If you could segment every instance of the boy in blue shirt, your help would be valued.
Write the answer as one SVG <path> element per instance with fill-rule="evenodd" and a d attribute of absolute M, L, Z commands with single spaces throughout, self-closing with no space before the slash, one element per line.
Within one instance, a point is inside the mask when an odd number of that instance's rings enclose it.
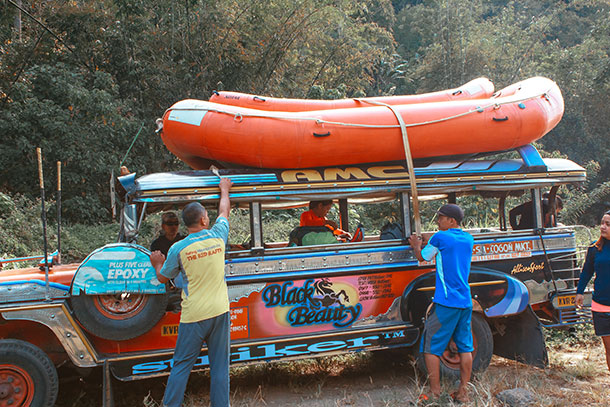
<path fill-rule="evenodd" d="M 445 204 L 437 211 L 437 222 L 439 229 L 429 240 L 426 246 L 422 249 L 422 239 L 412 234 L 409 240 L 418 261 L 430 261 L 435 258 L 436 266 L 436 279 L 433 311 L 425 323 L 421 344 L 421 350 L 424 354 L 425 362 L 429 377 L 430 389 L 433 397 L 438 398 L 440 394 L 440 358 L 453 337 L 460 356 L 460 384 L 458 390 L 451 396 L 456 400 L 463 402 L 468 401 L 467 383 L 471 380 L 473 341 L 471 330 L 472 300 L 468 282 L 474 241 L 473 237 L 459 228 L 464 216 L 462 209 L 456 204 Z"/>

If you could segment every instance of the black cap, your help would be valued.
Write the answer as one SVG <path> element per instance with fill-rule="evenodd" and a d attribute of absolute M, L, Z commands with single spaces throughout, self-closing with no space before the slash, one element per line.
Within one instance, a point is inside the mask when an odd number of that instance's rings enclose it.
<path fill-rule="evenodd" d="M 436 212 L 440 215 L 446 216 L 454 219 L 460 224 L 464 217 L 464 213 L 462 209 L 458 205 L 454 204 L 445 204 Z"/>

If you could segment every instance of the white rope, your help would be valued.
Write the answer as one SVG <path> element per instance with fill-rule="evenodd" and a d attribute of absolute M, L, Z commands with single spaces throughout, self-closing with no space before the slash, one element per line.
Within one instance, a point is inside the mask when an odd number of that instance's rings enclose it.
<path fill-rule="evenodd" d="M 401 124 L 395 125 L 384 125 L 362 124 L 329 121 L 313 117 L 274 115 L 273 112 L 263 112 L 255 114 L 240 112 L 234 112 L 216 108 L 202 107 L 178 108 L 170 107 L 164 114 L 164 118 L 166 113 L 173 110 L 180 111 L 209 111 L 234 116 L 234 119 L 240 121 L 247 117 L 252 117 L 267 118 L 281 120 L 291 120 L 314 121 L 318 124 L 325 124 L 349 127 L 374 128 L 400 128 Z M 548 91 L 536 95 L 508 101 L 490 103 L 465 112 L 450 116 L 429 121 L 408 124 L 404 124 L 405 127 L 413 127 L 433 124 L 458 118 L 474 113 L 481 112 L 490 107 L 498 108 L 503 105 L 518 103 L 542 97 L 547 97 Z M 372 103 L 361 99 L 354 99 L 361 102 Z"/>

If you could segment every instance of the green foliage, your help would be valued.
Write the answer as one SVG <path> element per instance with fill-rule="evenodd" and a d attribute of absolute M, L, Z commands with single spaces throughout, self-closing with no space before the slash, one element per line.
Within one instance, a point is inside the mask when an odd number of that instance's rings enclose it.
<path fill-rule="evenodd" d="M 64 198 L 62 205 L 68 219 L 79 222 L 93 222 L 100 219 L 108 219 L 108 188 L 111 168 L 118 168 L 120 160 L 117 151 L 126 151 L 131 140 L 126 135 L 136 134 L 138 122 L 128 115 L 129 108 L 117 100 L 117 90 L 108 74 L 99 71 L 90 75 L 85 72 L 74 72 L 67 65 L 59 64 L 35 66 L 22 74 L 23 80 L 12 88 L 10 100 L 0 112 L 0 131 L 5 135 L 0 142 L 4 154 L 0 157 L 1 189 L 33 196 L 39 193 L 36 160 L 36 147 L 41 147 L 44 158 L 45 186 L 48 192 L 56 189 L 56 161 L 62 161 L 62 191 Z"/>
<path fill-rule="evenodd" d="M 41 217 L 41 206 L 40 201 L 31 200 L 22 195 L 9 195 L 0 192 L 0 242 L 2 242 L 0 249 L 0 257 L 4 258 L 23 257 L 43 254 L 42 226 Z M 52 247 L 52 237 L 50 237 L 50 247 Z"/>
<path fill-rule="evenodd" d="M 28 4 L 28 11 L 37 21 L 21 13 L 21 31 L 15 27 L 16 8 L 9 2 L 0 4 L 0 129 L 2 133 L 0 165 L 0 190 L 33 198 L 38 193 L 34 147 L 43 147 L 46 187 L 52 189 L 56 161 L 62 161 L 64 218 L 72 222 L 95 223 L 109 218 L 108 185 L 111 170 L 117 170 L 140 127 L 144 126 L 124 164 L 140 173 L 182 169 L 186 167 L 172 156 L 154 133 L 154 120 L 176 101 L 187 98 L 207 99 L 215 88 L 286 97 L 339 98 L 426 92 L 455 87 L 479 76 L 488 76 L 498 89 L 536 74 L 555 79 L 564 93 L 566 110 L 562 122 L 539 142 L 543 150 L 560 151 L 579 163 L 597 162 L 600 168 L 582 196 L 588 196 L 587 205 L 565 211 L 575 220 L 590 223 L 602 207 L 593 200 L 607 200 L 605 183 L 610 176 L 610 155 L 606 146 L 607 128 L 603 118 L 610 116 L 607 96 L 609 92 L 610 8 L 606 0 L 542 1 L 454 0 L 360 0 L 186 1 L 100 0 L 63 2 L 54 0 Z"/>
<path fill-rule="evenodd" d="M 0 258 L 10 258 L 43 255 L 44 249 L 42 218 L 42 209 L 40 199 L 30 199 L 23 195 L 18 194 L 12 195 L 0 193 L 0 240 L 2 244 L 0 248 Z M 118 224 L 91 225 L 75 224 L 63 226 L 61 232 L 62 262 L 66 263 L 82 260 L 95 249 L 109 243 L 116 242 L 118 234 Z M 57 222 L 50 216 L 54 209 L 54 202 L 46 201 L 45 206 L 47 213 L 47 249 L 49 254 L 57 249 Z M 12 263 L 6 265 L 6 268 L 17 267 L 23 267 L 25 263 Z M 34 265 L 30 262 L 25 264 Z"/>

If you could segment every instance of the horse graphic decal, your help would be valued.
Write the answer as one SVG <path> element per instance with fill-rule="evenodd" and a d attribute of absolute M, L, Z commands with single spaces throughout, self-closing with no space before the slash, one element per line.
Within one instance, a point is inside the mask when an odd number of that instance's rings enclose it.
<path fill-rule="evenodd" d="M 349 297 L 344 289 L 337 293 L 331 288 L 333 284 L 328 278 L 323 278 L 317 281 L 312 285 L 315 289 L 315 293 L 320 295 L 323 297 L 314 297 L 316 303 L 315 305 L 319 307 L 320 305 L 326 307 L 334 305 L 349 305 Z M 340 298 L 343 297 L 343 300 Z"/>

